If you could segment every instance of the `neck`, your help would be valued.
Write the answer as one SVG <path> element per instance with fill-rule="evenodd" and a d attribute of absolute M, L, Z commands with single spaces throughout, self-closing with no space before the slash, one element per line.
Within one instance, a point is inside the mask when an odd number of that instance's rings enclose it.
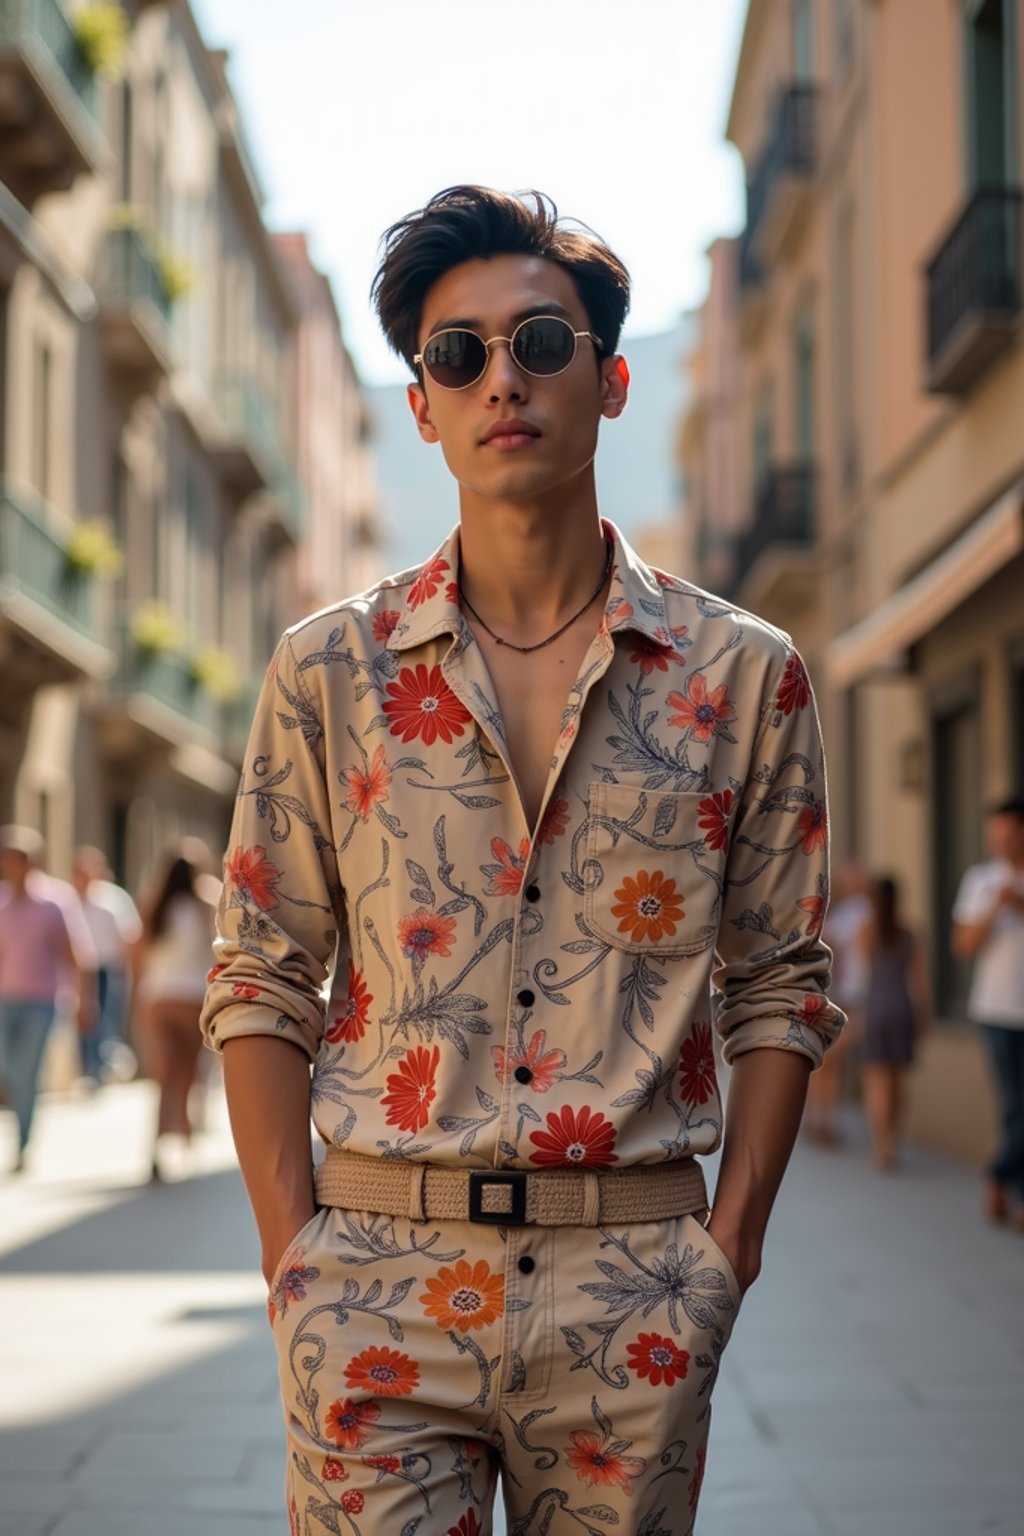
<path fill-rule="evenodd" d="M 492 505 L 469 509 L 463 501 L 460 529 L 460 582 L 467 600 L 495 627 L 526 634 L 527 639 L 554 628 L 592 595 L 606 563 L 606 542 L 594 502 L 588 507 L 529 507 Z"/>

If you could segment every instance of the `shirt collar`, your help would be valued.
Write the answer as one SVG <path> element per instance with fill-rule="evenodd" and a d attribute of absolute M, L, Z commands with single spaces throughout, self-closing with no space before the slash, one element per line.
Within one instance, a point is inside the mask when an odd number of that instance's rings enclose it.
<path fill-rule="evenodd" d="M 442 634 L 462 635 L 464 623 L 458 601 L 459 533 L 457 526 L 414 576 L 397 622 L 387 641 L 388 650 L 407 651 Z M 667 618 L 662 581 L 638 556 L 614 524 L 602 518 L 602 529 L 614 546 L 611 581 L 601 626 L 611 635 L 629 630 L 640 634 L 662 648 L 671 649 L 675 643 Z"/>

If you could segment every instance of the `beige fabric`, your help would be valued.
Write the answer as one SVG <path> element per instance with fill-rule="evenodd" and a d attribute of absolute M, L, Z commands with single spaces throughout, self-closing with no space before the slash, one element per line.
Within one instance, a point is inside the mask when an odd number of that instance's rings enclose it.
<path fill-rule="evenodd" d="M 526 1222 L 549 1226 L 595 1226 L 605 1223 L 657 1221 L 707 1210 L 704 1174 L 694 1159 L 683 1159 L 666 1165 L 638 1166 L 599 1173 L 593 1170 L 530 1171 L 527 1178 Z M 470 1172 L 361 1156 L 330 1148 L 315 1175 L 316 1198 L 319 1204 L 422 1220 L 470 1220 Z M 490 1215 L 510 1214 L 512 1207 L 512 1187 L 500 1181 L 503 1170 L 495 1170 L 496 1182 L 489 1184 L 484 1170 L 481 1208 Z"/>

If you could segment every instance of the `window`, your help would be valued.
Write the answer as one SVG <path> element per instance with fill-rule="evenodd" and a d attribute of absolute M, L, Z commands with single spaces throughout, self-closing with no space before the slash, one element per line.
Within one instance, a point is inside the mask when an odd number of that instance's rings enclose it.
<path fill-rule="evenodd" d="M 796 456 L 800 463 L 809 463 L 814 457 L 815 432 L 814 409 L 814 337 L 811 305 L 808 301 L 800 308 L 793 335 L 795 436 Z"/>
<path fill-rule="evenodd" d="M 1016 175 L 1016 51 L 1015 0 L 967 0 L 965 8 L 966 34 L 965 40 L 967 161 L 971 187 L 1002 187 L 1012 184 Z"/>
<path fill-rule="evenodd" d="M 761 387 L 756 404 L 753 427 L 753 486 L 755 497 L 761 492 L 770 474 L 773 445 L 773 420 L 771 386 L 766 384 Z"/>
<path fill-rule="evenodd" d="M 836 388 L 839 468 L 842 488 L 847 494 L 855 488 L 857 479 L 857 446 L 854 408 L 855 394 L 855 333 L 853 316 L 854 302 L 853 280 L 855 224 L 852 204 L 848 200 L 841 205 L 836 230 L 835 292 L 836 358 L 837 369 Z"/>

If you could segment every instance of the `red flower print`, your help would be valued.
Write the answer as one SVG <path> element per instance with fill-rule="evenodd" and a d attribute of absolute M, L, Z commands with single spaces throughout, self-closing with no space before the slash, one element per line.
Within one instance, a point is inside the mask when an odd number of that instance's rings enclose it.
<path fill-rule="evenodd" d="M 360 1449 L 368 1437 L 370 1431 L 380 1418 L 380 1405 L 372 1400 L 356 1403 L 347 1398 L 336 1400 L 328 1408 L 324 1423 L 324 1435 L 345 1450 Z"/>
<path fill-rule="evenodd" d="M 453 581 L 448 583 L 446 587 L 445 598 L 447 603 L 452 606 L 458 607 L 460 602 L 460 593 L 458 583 Z"/>
<path fill-rule="evenodd" d="M 795 710 L 803 710 L 810 703 L 811 693 L 809 680 L 802 658 L 795 652 L 791 652 L 786 664 L 785 671 L 776 696 L 775 706 L 778 711 L 788 716 Z"/>
<path fill-rule="evenodd" d="M 818 937 L 821 933 L 824 920 L 826 905 L 823 897 L 816 895 L 801 899 L 797 902 L 797 906 L 808 913 L 810 920 L 807 927 L 807 936 L 814 938 Z"/>
<path fill-rule="evenodd" d="M 727 789 L 700 800 L 698 807 L 698 825 L 705 835 L 705 842 L 708 849 L 728 851 L 729 843 L 730 817 L 734 791 Z"/>
<path fill-rule="evenodd" d="M 307 1285 L 319 1277 L 319 1269 L 305 1264 L 306 1249 L 299 1245 L 289 1253 L 274 1288 L 271 1298 L 272 1313 L 271 1323 L 278 1314 L 284 1316 L 290 1303 L 305 1300 L 307 1293 Z"/>
<path fill-rule="evenodd" d="M 418 663 L 415 668 L 402 668 L 398 680 L 387 684 L 387 693 L 391 696 L 382 704 L 383 713 L 390 718 L 390 732 L 408 742 L 418 737 L 429 747 L 439 738 L 449 745 L 456 736 L 462 736 L 471 716 L 443 679 L 440 666 L 436 664 L 428 670 L 424 663 Z"/>
<path fill-rule="evenodd" d="M 715 735 L 722 735 L 728 740 L 732 739 L 727 728 L 737 717 L 724 683 L 708 693 L 706 676 L 698 671 L 687 680 L 685 695 L 674 689 L 667 696 L 668 705 L 679 712 L 668 717 L 669 723 L 690 731 L 699 742 L 708 743 Z"/>
<path fill-rule="evenodd" d="M 604 1167 L 619 1161 L 614 1149 L 617 1132 L 614 1127 L 603 1115 L 584 1106 L 577 1112 L 565 1105 L 559 1113 L 549 1112 L 547 1116 L 547 1130 L 530 1132 L 530 1139 L 540 1150 L 531 1155 L 531 1161 L 539 1166 Z"/>
<path fill-rule="evenodd" d="M 669 660 L 680 660 L 670 648 L 645 635 L 637 635 L 629 659 L 635 665 L 639 665 L 642 677 L 649 676 L 654 669 L 667 673 L 669 666 Z"/>
<path fill-rule="evenodd" d="M 633 617 L 634 610 L 631 604 L 624 598 L 617 597 L 611 599 L 606 606 L 605 614 L 609 627 L 613 627 L 624 624 L 627 620 Z"/>
<path fill-rule="evenodd" d="M 363 979 L 350 958 L 348 965 L 348 995 L 342 1008 L 325 1033 L 325 1040 L 332 1044 L 341 1041 L 352 1042 L 361 1039 L 365 1032 L 369 1017 L 369 1009 L 373 999 Z"/>
<path fill-rule="evenodd" d="M 565 832 L 569 823 L 569 807 L 567 801 L 559 797 L 552 797 L 546 808 L 537 832 L 537 842 L 553 846 L 556 838 Z"/>
<path fill-rule="evenodd" d="M 391 1454 L 382 1454 L 363 1457 L 364 1464 L 382 1475 L 387 1473 L 396 1474 L 401 1470 L 401 1462 L 399 1457 Z"/>
<path fill-rule="evenodd" d="M 481 872 L 489 877 L 485 891 L 486 895 L 517 895 L 522 886 L 526 862 L 529 856 L 530 842 L 528 838 L 522 838 L 517 855 L 505 839 L 496 837 L 491 840 L 491 853 L 498 863 L 481 867 Z"/>
<path fill-rule="evenodd" d="M 348 1473 L 343 1464 L 339 1459 L 330 1456 L 325 1459 L 322 1469 L 322 1477 L 324 1481 L 343 1481 L 348 1479 Z"/>
<path fill-rule="evenodd" d="M 372 622 L 372 632 L 374 639 L 380 643 L 385 644 L 396 627 L 401 617 L 400 611 L 393 609 L 384 609 L 374 615 Z"/>
<path fill-rule="evenodd" d="M 426 1292 L 418 1298 L 426 1314 L 432 1317 L 439 1328 L 446 1331 L 455 1330 L 462 1332 L 490 1325 L 504 1314 L 504 1277 L 499 1273 L 492 1273 L 483 1259 L 472 1265 L 465 1259 L 459 1259 L 453 1267 L 442 1267 L 436 1276 L 426 1280 Z"/>
<path fill-rule="evenodd" d="M 672 1386 L 677 1379 L 682 1380 L 687 1375 L 690 1358 L 688 1351 L 679 1349 L 671 1338 L 652 1333 L 639 1333 L 637 1341 L 626 1346 L 629 1356 L 628 1367 L 640 1377 L 648 1379 L 653 1386 L 665 1385 Z"/>
<path fill-rule="evenodd" d="M 680 1052 L 680 1090 L 684 1101 L 702 1106 L 717 1093 L 717 1084 L 712 1039 L 710 1026 L 705 1023 L 696 1023 L 689 1038 L 683 1042 Z"/>
<path fill-rule="evenodd" d="M 252 1000 L 260 996 L 260 989 L 253 985 L 241 982 L 235 982 L 232 987 L 232 995 L 247 1000 Z"/>
<path fill-rule="evenodd" d="M 365 1503 L 364 1495 L 359 1489 L 348 1490 L 343 1494 L 340 1502 L 343 1510 L 350 1515 L 362 1513 Z"/>
<path fill-rule="evenodd" d="M 801 808 L 798 820 L 798 827 L 801 839 L 801 847 L 804 854 L 809 855 L 825 848 L 827 841 L 827 815 L 825 801 L 816 801 Z"/>
<path fill-rule="evenodd" d="M 558 1048 L 544 1053 L 546 1032 L 542 1030 L 534 1033 L 525 1052 L 510 1052 L 499 1046 L 491 1047 L 499 1080 L 503 1083 L 514 1077 L 517 1068 L 525 1066 L 533 1073 L 528 1085 L 535 1092 L 547 1092 L 557 1079 L 559 1071 L 567 1064 L 566 1054 Z"/>
<path fill-rule="evenodd" d="M 645 1464 L 642 1459 L 626 1456 L 612 1447 L 623 1442 L 612 1442 L 609 1446 L 594 1432 L 578 1431 L 570 1434 L 570 1444 L 566 1451 L 566 1460 L 579 1479 L 589 1486 L 617 1486 L 628 1494 L 632 1492 L 632 1480 L 642 1472 Z"/>
<path fill-rule="evenodd" d="M 430 1105 L 436 1097 L 435 1076 L 440 1056 L 439 1047 L 435 1046 L 430 1051 L 425 1047 L 416 1047 L 400 1062 L 398 1072 L 387 1076 L 387 1092 L 380 1101 L 387 1109 L 386 1122 L 402 1130 L 412 1132 L 420 1130 L 428 1123 Z"/>
<path fill-rule="evenodd" d="M 206 979 L 207 983 L 213 983 L 222 972 L 227 969 L 226 964 L 216 964 L 207 972 Z"/>
<path fill-rule="evenodd" d="M 369 1346 L 351 1360 L 345 1370 L 346 1385 L 353 1391 L 371 1391 L 383 1396 L 404 1396 L 412 1392 L 419 1384 L 419 1366 L 407 1355 L 385 1346 Z"/>
<path fill-rule="evenodd" d="M 822 994 L 809 993 L 804 996 L 801 1015 L 801 1023 L 816 1033 L 826 1038 L 831 1036 L 835 1018 L 835 1012 L 826 998 Z"/>
<path fill-rule="evenodd" d="M 378 744 L 369 769 L 353 767 L 344 772 L 343 779 L 349 790 L 345 803 L 346 807 L 363 821 L 367 821 L 377 805 L 389 798 L 392 774 L 386 760 L 384 747 Z"/>
<path fill-rule="evenodd" d="M 441 916 L 424 907 L 420 907 L 413 913 L 400 920 L 398 930 L 399 943 L 405 957 L 423 962 L 428 954 L 438 955 L 447 958 L 451 953 L 450 945 L 454 940 L 456 921 L 455 917 Z"/>
<path fill-rule="evenodd" d="M 695 1472 L 689 1487 L 689 1505 L 691 1515 L 695 1515 L 698 1505 L 701 1488 L 704 1476 L 706 1459 L 706 1446 L 702 1446 L 697 1452 Z"/>
<path fill-rule="evenodd" d="M 442 556 L 437 556 L 422 567 L 410 589 L 408 597 L 408 606 L 415 608 L 434 596 L 442 583 L 444 575 L 450 568 L 449 563 Z"/>
<path fill-rule="evenodd" d="M 446 1536 L 482 1536 L 482 1527 L 474 1510 L 469 1510 L 461 1517 L 456 1525 L 449 1527 Z"/>
<path fill-rule="evenodd" d="M 674 936 L 684 915 L 682 895 L 676 891 L 675 880 L 667 879 L 660 870 L 650 873 L 641 869 L 635 879 L 627 876 L 623 885 L 614 892 L 619 903 L 611 908 L 612 915 L 619 919 L 618 932 L 629 933 L 634 943 L 656 942 L 665 935 Z"/>
<path fill-rule="evenodd" d="M 267 858 L 265 849 L 260 844 L 247 849 L 238 846 L 226 861 L 226 874 L 231 887 L 245 900 L 251 901 L 262 911 L 274 910 L 280 903 L 275 887 L 282 877 L 282 872 Z"/>

